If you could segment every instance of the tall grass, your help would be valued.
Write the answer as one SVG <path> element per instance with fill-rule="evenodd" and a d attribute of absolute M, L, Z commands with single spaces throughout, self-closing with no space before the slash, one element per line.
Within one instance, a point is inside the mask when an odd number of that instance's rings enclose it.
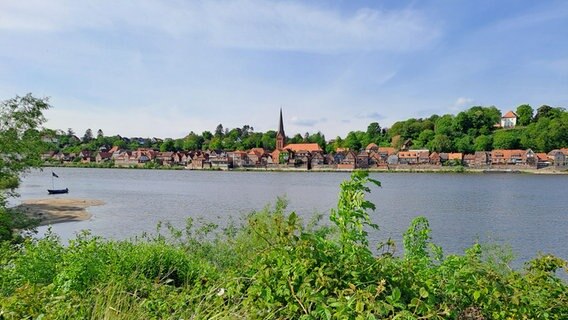
<path fill-rule="evenodd" d="M 493 253 L 498 251 L 475 244 L 462 255 L 444 256 L 442 250 L 430 242 L 430 230 L 426 218 L 415 219 L 404 236 L 404 254 L 392 254 L 391 249 L 376 257 L 370 250 L 365 230 L 371 225 L 367 210 L 373 206 L 364 199 L 369 179 L 365 173 L 356 172 L 349 181 L 342 183 L 339 206 L 331 215 L 336 227 L 305 225 L 294 212 L 287 213 L 285 201 L 279 199 L 274 205 L 248 215 L 239 223 L 220 230 L 213 224 L 200 224 L 190 219 L 183 230 L 168 225 L 155 235 L 124 241 L 102 239 L 84 232 L 64 246 L 55 234 L 49 233 L 42 239 L 28 239 L 16 246 L 6 243 L 0 245 L 0 319 L 568 319 L 568 286 L 554 274 L 558 269 L 567 268 L 566 261 L 552 256 L 541 256 L 531 260 L 523 270 L 511 270 L 508 257 Z"/>

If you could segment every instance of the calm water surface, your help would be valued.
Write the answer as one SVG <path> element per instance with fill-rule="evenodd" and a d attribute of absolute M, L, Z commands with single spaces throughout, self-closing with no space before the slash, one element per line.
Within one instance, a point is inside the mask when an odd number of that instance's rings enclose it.
<path fill-rule="evenodd" d="M 482 241 L 504 242 L 511 245 L 520 263 L 534 257 L 538 252 L 551 253 L 568 259 L 568 176 L 551 176 L 508 174 L 456 174 L 372 173 L 371 177 L 382 181 L 382 188 L 374 188 L 368 197 L 378 208 L 371 216 L 381 229 L 369 235 L 373 244 L 391 237 L 400 243 L 401 235 L 415 216 L 422 215 L 429 219 L 435 243 L 442 245 L 446 253 L 460 253 L 478 239 Z M 349 173 L 323 173 L 164 171 L 154 170 L 93 169 L 55 168 L 61 178 L 56 180 L 56 187 L 69 187 L 70 194 L 54 197 L 87 198 L 102 200 L 105 205 L 88 209 L 94 217 L 87 221 L 56 224 L 52 229 L 64 239 L 69 239 L 78 231 L 89 228 L 94 234 L 117 239 L 122 239 L 154 231 L 159 221 L 168 221 L 182 228 L 187 217 L 203 217 L 222 226 L 230 216 L 236 219 L 253 210 L 259 210 L 284 195 L 289 201 L 289 208 L 307 219 L 317 212 L 327 214 L 336 203 L 340 182 L 348 178 Z M 46 189 L 51 186 L 51 168 L 27 174 L 20 188 L 21 200 L 48 197 Z M 39 232 L 44 232 L 47 227 L 41 227 Z"/>

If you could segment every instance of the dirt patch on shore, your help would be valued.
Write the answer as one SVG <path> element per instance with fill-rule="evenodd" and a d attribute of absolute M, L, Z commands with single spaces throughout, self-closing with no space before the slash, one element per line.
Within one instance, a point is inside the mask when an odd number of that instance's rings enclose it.
<path fill-rule="evenodd" d="M 21 204 L 14 208 L 28 216 L 39 220 L 41 225 L 46 225 L 65 222 L 77 221 L 81 221 L 89 219 L 91 215 L 87 210 L 88 207 L 102 205 L 105 203 L 99 200 L 85 199 L 55 198 L 49 199 L 38 199 L 24 200 Z"/>

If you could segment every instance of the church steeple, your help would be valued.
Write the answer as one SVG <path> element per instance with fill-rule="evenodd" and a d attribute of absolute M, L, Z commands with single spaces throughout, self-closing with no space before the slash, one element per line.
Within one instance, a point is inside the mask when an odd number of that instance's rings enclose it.
<path fill-rule="evenodd" d="M 283 149 L 284 148 L 286 136 L 285 137 L 283 122 L 282 112 L 282 108 L 280 108 L 280 114 L 278 131 L 276 135 L 276 149 L 279 150 Z"/>

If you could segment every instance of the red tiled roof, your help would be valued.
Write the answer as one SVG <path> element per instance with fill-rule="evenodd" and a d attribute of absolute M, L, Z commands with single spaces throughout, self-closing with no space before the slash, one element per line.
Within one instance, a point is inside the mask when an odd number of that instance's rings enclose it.
<path fill-rule="evenodd" d="M 119 147 L 117 146 L 113 146 L 109 151 L 109 153 L 113 153 L 119 150 Z"/>
<path fill-rule="evenodd" d="M 289 144 L 284 147 L 284 149 L 289 149 L 295 152 L 302 151 L 316 152 L 316 151 L 320 152 L 323 151 L 319 146 L 317 143 L 299 143 L 297 144 Z"/>
<path fill-rule="evenodd" d="M 517 118 L 518 116 L 513 111 L 508 111 L 504 116 L 503 114 L 502 118 Z"/>
<path fill-rule="evenodd" d="M 249 150 L 249 154 L 253 153 L 257 155 L 258 156 L 260 156 L 264 154 L 265 152 L 266 151 L 262 148 L 253 148 Z"/>
<path fill-rule="evenodd" d="M 370 143 L 370 145 L 369 143 L 365 149 L 366 150 L 368 151 L 374 149 L 378 149 L 378 146 L 374 143 Z"/>
<path fill-rule="evenodd" d="M 525 150 L 514 150 L 500 149 L 496 149 L 491 152 L 492 156 L 492 158 L 496 158 L 497 157 L 510 159 L 514 156 L 523 156 L 527 153 L 526 152 Z"/>
<path fill-rule="evenodd" d="M 448 153 L 448 160 L 462 160 L 463 158 L 463 153 Z"/>
<path fill-rule="evenodd" d="M 548 161 L 549 159 L 547 154 L 545 153 L 536 153 L 536 155 L 539 161 Z"/>
<path fill-rule="evenodd" d="M 380 147 L 379 146 L 378 151 L 381 152 L 387 153 L 387 155 L 391 155 L 391 154 L 395 153 L 395 148 L 391 147 Z"/>
<path fill-rule="evenodd" d="M 279 158 L 281 151 L 281 150 L 276 149 L 270 154 L 273 160 L 274 159 L 279 159 Z"/>
<path fill-rule="evenodd" d="M 408 151 L 410 152 L 399 152 L 398 155 L 399 158 L 418 158 L 418 153 L 413 151 Z"/>

